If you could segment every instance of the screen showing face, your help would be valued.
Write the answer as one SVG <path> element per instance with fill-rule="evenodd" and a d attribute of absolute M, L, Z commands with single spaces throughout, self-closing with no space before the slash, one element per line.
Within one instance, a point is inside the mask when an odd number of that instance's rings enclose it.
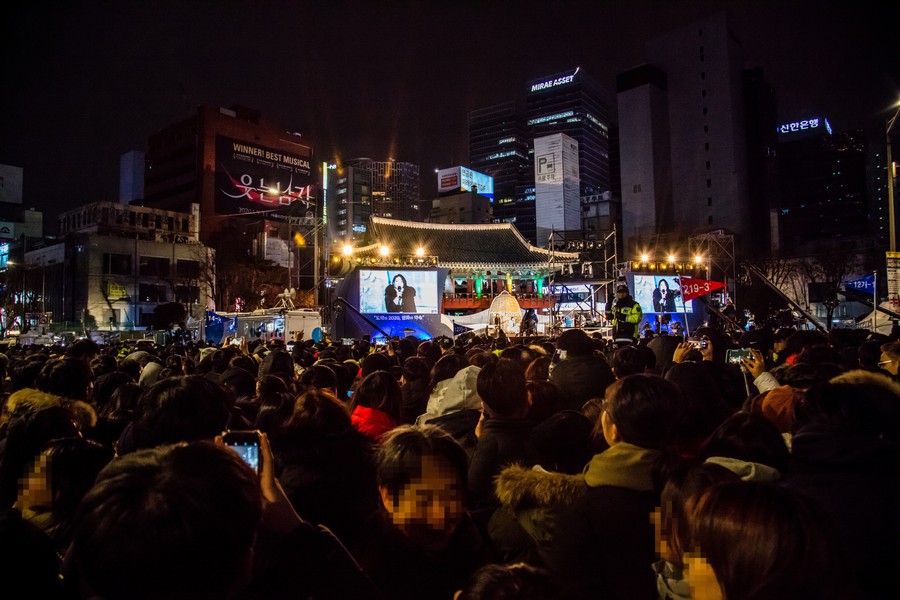
<path fill-rule="evenodd" d="M 405 313 L 438 314 L 438 279 L 436 270 L 360 270 L 360 299 L 359 308 L 361 313 Z"/>
<path fill-rule="evenodd" d="M 633 297 L 641 306 L 644 312 L 659 313 L 692 313 L 692 305 L 690 301 L 682 303 L 680 280 L 677 275 L 658 276 L 646 275 L 634 275 L 634 290 Z"/>

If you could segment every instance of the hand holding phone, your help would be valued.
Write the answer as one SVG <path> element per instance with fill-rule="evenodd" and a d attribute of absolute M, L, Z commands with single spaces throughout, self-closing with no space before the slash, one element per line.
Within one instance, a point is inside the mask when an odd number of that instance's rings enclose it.
<path fill-rule="evenodd" d="M 750 349 L 743 348 L 741 349 L 729 349 L 726 353 L 726 363 L 731 364 L 742 365 L 744 360 L 752 358 L 752 354 Z"/>
<path fill-rule="evenodd" d="M 691 337 L 686 340 L 694 347 L 702 350 L 708 348 L 708 340 L 703 338 Z"/>
<path fill-rule="evenodd" d="M 253 469 L 256 474 L 260 474 L 260 448 L 261 444 L 259 432 L 254 430 L 250 431 L 243 431 L 229 430 L 222 434 L 223 443 L 237 454 Z"/>

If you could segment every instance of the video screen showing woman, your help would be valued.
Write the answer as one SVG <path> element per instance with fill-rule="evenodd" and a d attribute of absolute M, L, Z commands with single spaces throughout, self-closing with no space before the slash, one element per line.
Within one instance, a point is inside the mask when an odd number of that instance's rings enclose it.
<path fill-rule="evenodd" d="M 666 276 L 636 275 L 634 277 L 634 289 L 633 296 L 646 312 L 659 313 L 692 313 L 692 302 L 682 303 L 680 283 L 680 278 L 676 275 Z"/>
<path fill-rule="evenodd" d="M 656 288 L 653 292 L 653 312 L 676 312 L 675 295 L 669 286 L 667 279 L 663 278 L 658 281 Z"/>
<path fill-rule="evenodd" d="M 436 269 L 405 269 L 399 270 L 359 269 L 359 311 L 364 314 L 402 313 L 439 314 L 438 279 Z"/>
<path fill-rule="evenodd" d="M 415 288 L 409 286 L 405 277 L 403 274 L 396 274 L 389 285 L 385 289 L 385 295 L 384 299 L 386 312 L 394 312 L 415 313 L 416 309 L 415 300 L 416 292 Z"/>

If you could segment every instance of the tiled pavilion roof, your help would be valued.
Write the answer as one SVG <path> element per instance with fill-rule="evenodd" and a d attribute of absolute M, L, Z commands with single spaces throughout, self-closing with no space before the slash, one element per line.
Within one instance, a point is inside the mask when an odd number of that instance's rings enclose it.
<path fill-rule="evenodd" d="M 369 232 L 370 245 L 354 249 L 354 255 L 365 257 L 378 257 L 381 246 L 387 246 L 393 256 L 410 256 L 415 254 L 417 248 L 424 248 L 425 255 L 437 257 L 438 266 L 460 269 L 557 269 L 560 265 L 578 262 L 579 253 L 546 250 L 532 245 L 522 237 L 512 224 L 435 224 L 396 220 L 380 217 L 371 217 Z"/>

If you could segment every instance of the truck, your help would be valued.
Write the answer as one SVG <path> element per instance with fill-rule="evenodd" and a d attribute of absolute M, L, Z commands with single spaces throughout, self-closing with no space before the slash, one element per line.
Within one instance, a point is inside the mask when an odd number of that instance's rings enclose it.
<path fill-rule="evenodd" d="M 237 338 L 245 338 L 249 340 L 260 339 L 268 341 L 276 339 L 287 341 L 294 340 L 298 333 L 303 332 L 303 339 L 313 339 L 320 340 L 323 334 L 321 313 L 315 309 L 284 309 L 270 308 L 250 312 L 218 313 L 221 317 L 227 320 L 234 320 L 225 329 L 225 336 L 231 336 Z M 218 343 L 222 341 L 210 339 L 208 332 L 206 340 Z"/>

